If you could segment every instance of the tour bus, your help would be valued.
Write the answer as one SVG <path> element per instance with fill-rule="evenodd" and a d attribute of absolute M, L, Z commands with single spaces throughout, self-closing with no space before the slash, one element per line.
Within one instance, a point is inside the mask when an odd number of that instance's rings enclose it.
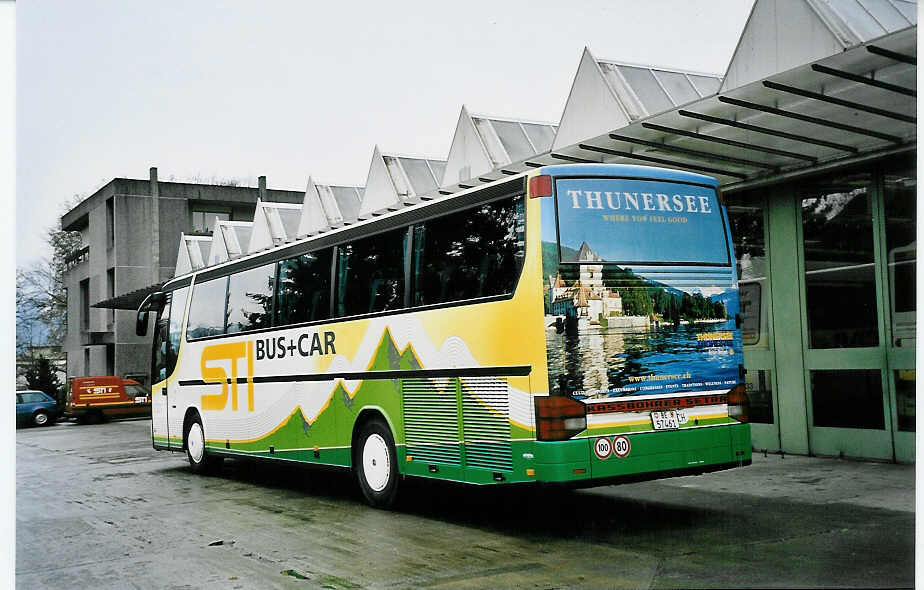
<path fill-rule="evenodd" d="M 411 476 L 480 485 L 543 484 L 583 487 L 709 472 L 751 464 L 751 449 L 738 312 L 737 279 L 727 216 L 715 179 L 682 171 L 626 165 L 572 164 L 547 166 L 389 212 L 171 279 L 138 308 L 138 333 L 146 334 L 149 312 L 154 313 L 152 368 L 152 432 L 154 449 L 185 452 L 194 472 L 212 471 L 228 456 L 318 464 L 353 470 L 366 501 L 375 506 L 390 507 L 404 478 Z"/>

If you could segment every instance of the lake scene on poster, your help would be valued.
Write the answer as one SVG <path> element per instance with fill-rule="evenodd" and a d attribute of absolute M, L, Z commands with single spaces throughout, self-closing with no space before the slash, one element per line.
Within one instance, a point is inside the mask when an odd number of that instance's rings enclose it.
<path fill-rule="evenodd" d="M 738 383 L 742 340 L 734 319 L 739 307 L 724 216 L 712 187 L 649 180 L 568 178 L 557 180 L 556 197 L 543 202 L 542 225 L 546 339 L 551 393 L 589 399 L 708 390 L 726 390 Z"/>

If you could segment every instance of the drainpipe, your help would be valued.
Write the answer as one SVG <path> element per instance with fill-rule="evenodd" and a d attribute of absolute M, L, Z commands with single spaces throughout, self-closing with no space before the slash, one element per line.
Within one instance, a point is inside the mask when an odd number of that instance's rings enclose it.
<path fill-rule="evenodd" d="M 152 283 L 156 284 L 160 282 L 159 272 L 160 268 L 159 245 L 159 190 L 157 172 L 157 167 L 150 167 L 150 178 L 152 202 L 152 268 L 153 278 Z"/>

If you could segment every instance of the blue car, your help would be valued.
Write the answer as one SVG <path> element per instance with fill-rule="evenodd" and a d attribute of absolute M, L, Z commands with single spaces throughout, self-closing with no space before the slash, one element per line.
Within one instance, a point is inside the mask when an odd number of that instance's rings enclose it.
<path fill-rule="evenodd" d="M 58 415 L 56 400 L 42 391 L 16 391 L 16 411 L 17 425 L 25 425 L 29 424 L 37 426 L 44 426 L 53 424 Z"/>

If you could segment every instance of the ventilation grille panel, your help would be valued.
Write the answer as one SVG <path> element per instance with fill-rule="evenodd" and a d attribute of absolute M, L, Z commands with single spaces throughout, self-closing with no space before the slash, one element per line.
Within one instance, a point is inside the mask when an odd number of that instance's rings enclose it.
<path fill-rule="evenodd" d="M 402 379 L 406 452 L 416 460 L 456 465 L 461 465 L 461 454 L 459 444 L 459 423 L 456 380 L 449 378 L 442 379 Z"/>
<path fill-rule="evenodd" d="M 508 386 L 506 380 L 493 377 L 472 377 L 460 379 L 463 411 L 463 432 L 465 444 L 465 462 L 467 466 L 502 471 L 512 471 L 512 454 L 510 440 L 509 401 Z"/>

